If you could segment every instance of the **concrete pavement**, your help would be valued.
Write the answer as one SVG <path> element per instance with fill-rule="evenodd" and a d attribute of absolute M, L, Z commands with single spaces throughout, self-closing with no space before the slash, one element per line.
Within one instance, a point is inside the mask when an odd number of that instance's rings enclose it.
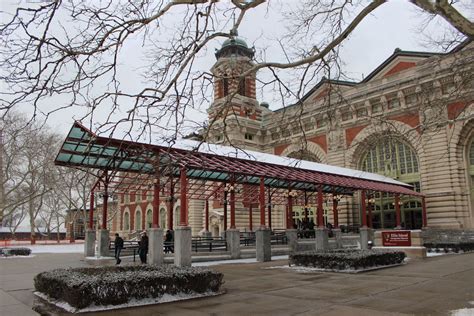
<path fill-rule="evenodd" d="M 403 266 L 358 274 L 320 273 L 299 273 L 286 269 L 264 269 L 268 267 L 286 265 L 286 261 L 274 261 L 265 263 L 229 264 L 211 267 L 224 273 L 226 294 L 220 296 L 151 306 L 110 311 L 94 314 L 119 316 L 126 315 L 322 315 L 381 315 L 414 314 L 447 315 L 450 311 L 465 308 L 474 308 L 474 253 L 429 258 L 422 261 L 412 261 Z M 33 278 L 38 272 L 60 267 L 74 267 L 86 265 L 81 254 L 38 254 L 33 258 L 18 258 L 0 259 L 0 312 L 1 316 L 14 315 L 36 315 L 31 309 L 33 302 Z"/>

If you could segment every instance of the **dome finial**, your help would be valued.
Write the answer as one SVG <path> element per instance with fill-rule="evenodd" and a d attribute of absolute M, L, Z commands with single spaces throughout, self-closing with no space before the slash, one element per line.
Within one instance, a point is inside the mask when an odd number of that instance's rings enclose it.
<path fill-rule="evenodd" d="M 231 37 L 232 38 L 233 38 L 238 36 L 238 30 L 236 28 L 232 28 L 229 33 Z"/>

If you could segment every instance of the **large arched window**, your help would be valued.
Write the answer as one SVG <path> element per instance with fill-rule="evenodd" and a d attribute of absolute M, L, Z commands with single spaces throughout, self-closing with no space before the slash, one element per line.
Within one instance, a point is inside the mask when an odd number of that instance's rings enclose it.
<path fill-rule="evenodd" d="M 291 158 L 309 161 L 316 162 L 321 162 L 316 155 L 305 149 L 300 149 L 302 150 L 292 152 L 287 156 L 290 158 Z"/>
<path fill-rule="evenodd" d="M 152 228 L 152 223 L 153 213 L 152 209 L 148 209 L 146 215 L 146 227 L 148 228 Z"/>
<path fill-rule="evenodd" d="M 142 213 L 140 209 L 138 208 L 135 213 L 135 230 L 141 230 L 142 228 Z"/>
<path fill-rule="evenodd" d="M 165 208 L 161 208 L 160 211 L 160 226 L 161 228 L 165 228 L 166 226 L 166 210 Z"/>
<path fill-rule="evenodd" d="M 125 231 L 129 231 L 130 229 L 130 215 L 128 211 L 124 212 L 123 226 Z"/>
<path fill-rule="evenodd" d="M 174 227 L 175 227 L 179 226 L 180 222 L 180 206 L 176 206 L 174 214 Z"/>
<path fill-rule="evenodd" d="M 414 149 L 402 139 L 391 136 L 389 136 L 379 140 L 370 147 L 363 156 L 360 164 L 360 168 L 365 171 L 381 174 L 398 180 L 413 185 L 415 191 L 420 191 L 420 180 L 418 156 Z M 372 221 L 374 228 L 392 228 L 396 226 L 395 217 L 394 197 L 386 193 L 375 192 L 375 205 L 369 206 L 372 207 Z M 421 228 L 421 206 L 420 202 L 409 200 L 412 197 L 402 197 L 401 214 L 402 215 L 401 222 L 402 226 L 412 229 Z"/>

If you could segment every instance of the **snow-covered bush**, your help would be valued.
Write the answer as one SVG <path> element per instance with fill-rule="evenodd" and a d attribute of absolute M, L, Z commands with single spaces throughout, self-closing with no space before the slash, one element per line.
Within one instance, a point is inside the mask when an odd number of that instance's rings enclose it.
<path fill-rule="evenodd" d="M 31 249 L 22 247 L 18 248 L 0 248 L 0 255 L 7 256 L 29 256 L 31 253 Z"/>
<path fill-rule="evenodd" d="M 474 251 L 474 242 L 434 242 L 432 243 L 424 243 L 424 246 L 427 248 L 428 252 L 434 252 L 432 251 L 438 252 L 443 251 L 447 253 L 448 252 L 453 252 L 457 253 L 461 251 L 464 252 Z"/>
<path fill-rule="evenodd" d="M 355 270 L 368 268 L 378 266 L 383 266 L 402 263 L 406 255 L 404 252 L 396 251 L 364 250 L 327 250 L 329 251 L 308 252 L 294 253 L 289 256 L 290 265 L 306 266 L 324 269 L 337 270 Z"/>
<path fill-rule="evenodd" d="M 172 295 L 217 292 L 222 284 L 223 274 L 204 268 L 180 268 L 173 266 L 158 266 L 148 265 L 146 266 L 123 266 L 117 267 L 111 266 L 103 267 L 57 269 L 41 273 L 35 276 L 34 281 L 36 290 L 47 295 L 52 298 L 61 300 L 76 308 L 84 308 L 91 305 L 116 305 L 128 303 L 132 299 L 138 300 L 152 298 L 159 298 L 166 294 Z"/>

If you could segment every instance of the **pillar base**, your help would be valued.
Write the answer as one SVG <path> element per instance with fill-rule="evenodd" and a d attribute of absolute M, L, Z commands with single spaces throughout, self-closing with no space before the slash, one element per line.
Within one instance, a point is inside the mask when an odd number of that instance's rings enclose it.
<path fill-rule="evenodd" d="M 316 250 L 326 250 L 329 248 L 328 239 L 328 230 L 325 228 L 317 228 L 315 229 L 316 241 Z"/>
<path fill-rule="evenodd" d="M 271 261 L 271 230 L 268 228 L 261 228 L 257 230 L 256 231 L 256 260 L 259 262 L 264 262 Z"/>
<path fill-rule="evenodd" d="M 96 232 L 95 230 L 87 229 L 85 235 L 84 252 L 84 256 L 87 257 L 91 257 L 95 256 L 95 246 L 96 236 Z"/>
<path fill-rule="evenodd" d="M 175 266 L 182 267 L 190 267 L 192 262 L 191 254 L 192 246 L 192 242 L 191 227 L 187 226 L 177 226 L 174 231 L 174 245 L 175 243 L 174 262 Z"/>
<path fill-rule="evenodd" d="M 110 256 L 109 243 L 110 242 L 109 231 L 105 229 L 101 229 L 100 231 L 99 229 L 98 240 L 98 253 L 99 257 L 106 257 Z"/>
<path fill-rule="evenodd" d="M 289 252 L 292 253 L 296 252 L 297 250 L 297 230 L 295 229 L 286 229 L 287 245 L 288 243 Z"/>
<path fill-rule="evenodd" d="M 332 229 L 333 234 L 335 239 L 335 243 L 336 249 L 340 249 L 343 248 L 342 243 L 342 234 L 341 229 L 337 228 L 338 229 Z"/>
<path fill-rule="evenodd" d="M 163 228 L 148 228 L 149 242 L 149 252 L 148 259 L 149 263 L 155 265 L 159 265 L 163 264 L 164 255 L 163 246 L 164 248 L 163 232 Z"/>
<path fill-rule="evenodd" d="M 360 229 L 360 243 L 361 249 L 369 249 L 368 243 L 369 241 L 373 241 L 373 231 L 371 228 L 363 227 L 361 228 Z"/>
<path fill-rule="evenodd" d="M 226 240 L 228 251 L 230 251 L 231 257 L 233 259 L 239 259 L 240 257 L 240 234 L 239 230 L 235 229 L 228 229 L 226 233 Z"/>

